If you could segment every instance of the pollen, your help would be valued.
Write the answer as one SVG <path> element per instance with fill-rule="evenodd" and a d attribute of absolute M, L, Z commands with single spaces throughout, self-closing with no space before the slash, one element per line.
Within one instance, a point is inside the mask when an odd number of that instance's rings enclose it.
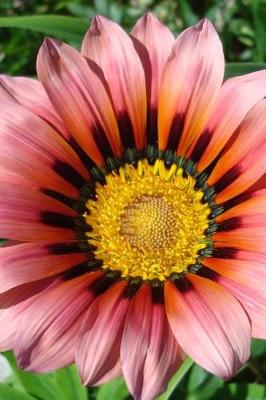
<path fill-rule="evenodd" d="M 106 184 L 96 184 L 96 198 L 86 202 L 87 211 L 84 215 L 85 221 L 90 228 L 86 233 L 89 244 L 94 246 L 94 256 L 103 262 L 103 269 L 120 270 L 123 278 L 140 277 L 145 280 L 157 279 L 164 281 L 173 273 L 181 273 L 187 271 L 188 267 L 198 262 L 198 251 L 207 247 L 208 239 L 204 233 L 209 225 L 208 215 L 211 211 L 209 205 L 201 201 L 204 195 L 203 191 L 195 189 L 195 178 L 191 176 L 184 177 L 182 168 L 173 163 L 170 169 L 166 168 L 162 160 L 157 160 L 153 166 L 149 165 L 146 159 L 138 162 L 137 167 L 126 164 L 117 171 L 106 175 Z"/>

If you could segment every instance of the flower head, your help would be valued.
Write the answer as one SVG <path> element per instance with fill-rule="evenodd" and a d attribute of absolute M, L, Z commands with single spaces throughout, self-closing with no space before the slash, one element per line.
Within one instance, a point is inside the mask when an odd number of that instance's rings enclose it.
<path fill-rule="evenodd" d="M 0 250 L 0 350 L 13 348 L 21 368 L 44 372 L 76 362 L 85 385 L 98 385 L 123 373 L 128 387 L 135 399 L 151 400 L 164 390 L 171 376 L 178 368 L 187 354 L 207 370 L 223 378 L 230 378 L 248 358 L 251 336 L 266 338 L 265 249 L 265 200 L 266 101 L 266 71 L 261 71 L 231 79 L 223 84 L 224 62 L 222 47 L 215 29 L 207 19 L 184 31 L 177 38 L 150 13 L 139 20 L 129 36 L 115 23 L 102 17 L 95 18 L 83 41 L 81 53 L 60 41 L 45 39 L 37 59 L 38 80 L 1 76 L 0 139 L 0 236 L 16 241 Z"/>

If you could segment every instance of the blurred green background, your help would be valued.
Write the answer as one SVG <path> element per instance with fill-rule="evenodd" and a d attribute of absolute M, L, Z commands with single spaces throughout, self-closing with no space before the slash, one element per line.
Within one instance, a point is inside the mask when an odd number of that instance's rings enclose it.
<path fill-rule="evenodd" d="M 266 68 L 266 38 L 265 34 L 266 16 L 266 0 L 207 0 L 203 1 L 191 0 L 128 0 L 124 1 L 98 0 L 93 1 L 83 0 L 63 0 L 59 1 L 49 0 L 0 0 L 0 72 L 15 75 L 34 76 L 36 54 L 45 34 L 62 39 L 78 48 L 91 18 L 96 14 L 104 15 L 122 24 L 125 29 L 130 30 L 138 18 L 146 11 L 152 11 L 177 34 L 185 28 L 205 16 L 213 21 L 222 38 L 226 60 L 230 63 L 227 68 L 227 75 L 230 76 L 259 69 Z M 249 362 L 244 366 L 235 378 L 228 382 L 224 382 L 208 373 L 188 360 L 171 381 L 168 390 L 159 400 L 185 400 L 266 400 L 266 341 L 254 340 L 252 346 L 252 355 Z M 12 368 L 6 375 L 4 364 L 0 362 L 0 400 L 124 400 L 130 398 L 122 378 L 97 388 L 87 390 L 81 386 L 75 367 L 60 370 L 52 374 L 41 375 L 33 374 L 18 370 L 11 352 L 4 356 Z M 61 18 L 62 14 L 68 18 Z"/>

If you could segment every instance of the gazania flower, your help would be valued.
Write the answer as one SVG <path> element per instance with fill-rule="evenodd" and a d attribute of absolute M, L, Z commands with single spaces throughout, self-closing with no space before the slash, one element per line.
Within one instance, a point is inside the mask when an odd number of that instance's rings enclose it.
<path fill-rule="evenodd" d="M 39 372 L 49 371 L 76 362 L 85 385 L 97 385 L 123 374 L 134 399 L 152 399 L 162 391 L 187 354 L 207 370 L 223 378 L 230 378 L 248 358 L 251 336 L 266 338 L 265 251 L 266 247 L 265 174 L 266 92 L 266 72 L 262 71 L 231 79 L 223 84 L 224 60 L 221 43 L 211 23 L 204 20 L 186 30 L 175 39 L 169 30 L 149 13 L 139 20 L 129 36 L 116 24 L 102 17 L 95 18 L 83 41 L 81 53 L 56 40 L 46 39 L 41 47 L 37 61 L 38 80 L 1 76 L 0 139 L 1 181 L 0 200 L 0 235 L 13 241 L 0 251 L 0 344 L 2 350 L 14 349 L 20 367 Z"/>

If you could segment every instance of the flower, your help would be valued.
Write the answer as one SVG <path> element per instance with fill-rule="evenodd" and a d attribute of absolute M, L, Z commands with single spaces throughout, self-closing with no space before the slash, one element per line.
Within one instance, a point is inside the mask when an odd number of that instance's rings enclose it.
<path fill-rule="evenodd" d="M 56 40 L 46 39 L 39 52 L 37 62 L 38 80 L 1 76 L 0 139 L 1 183 L 0 192 L 0 235 L 13 241 L 0 252 L 0 292 L 1 350 L 13 349 L 21 368 L 41 373 L 76 362 L 85 385 L 98 385 L 123 373 L 128 387 L 135 399 L 149 400 L 161 393 L 187 354 L 207 370 L 223 378 L 230 378 L 248 358 L 251 336 L 266 338 L 265 247 L 265 199 L 266 101 L 266 71 L 261 71 L 230 79 L 223 84 L 224 62 L 222 47 L 214 27 L 206 19 L 187 29 L 175 39 L 169 30 L 152 15 L 148 14 L 138 20 L 129 37 L 115 22 L 97 16 L 85 36 L 80 53 L 69 46 Z"/>

